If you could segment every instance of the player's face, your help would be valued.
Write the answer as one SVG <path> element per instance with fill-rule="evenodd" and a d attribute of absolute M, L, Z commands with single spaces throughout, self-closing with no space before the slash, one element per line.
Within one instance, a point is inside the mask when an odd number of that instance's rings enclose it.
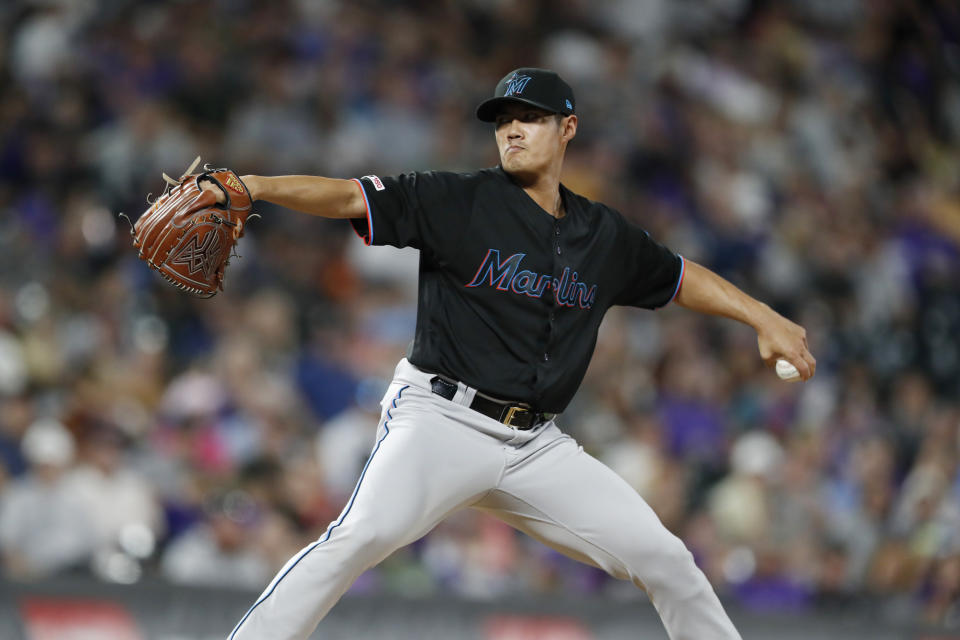
<path fill-rule="evenodd" d="M 566 145 L 575 130 L 575 116 L 558 119 L 555 114 L 538 108 L 520 104 L 509 104 L 502 109 L 495 120 L 497 144 L 503 169 L 509 173 L 519 176 L 533 176 L 559 167 Z"/>

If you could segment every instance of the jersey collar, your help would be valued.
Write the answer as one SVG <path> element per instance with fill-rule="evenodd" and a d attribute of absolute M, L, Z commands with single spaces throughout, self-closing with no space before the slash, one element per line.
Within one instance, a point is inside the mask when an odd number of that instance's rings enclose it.
<path fill-rule="evenodd" d="M 544 209 L 529 196 L 523 188 L 519 186 L 509 173 L 504 170 L 500 164 L 492 169 L 497 174 L 520 192 L 530 208 L 534 209 L 539 214 L 545 216 L 552 220 L 560 221 L 570 217 L 576 209 L 574 193 L 564 186 L 562 182 L 559 185 L 559 189 L 563 203 L 565 215 L 561 218 L 556 218 Z"/>

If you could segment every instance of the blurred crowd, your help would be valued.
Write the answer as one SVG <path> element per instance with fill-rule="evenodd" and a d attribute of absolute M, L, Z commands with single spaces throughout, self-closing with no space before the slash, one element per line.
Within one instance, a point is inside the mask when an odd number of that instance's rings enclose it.
<path fill-rule="evenodd" d="M 800 611 L 872 601 L 891 620 L 960 627 L 960 6 L 954 0 L 602 0 L 270 0 L 21 0 L 0 5 L 0 551 L 3 577 L 20 580 L 77 572 L 124 584 L 158 577 L 180 583 L 261 589 L 287 558 L 339 516 L 373 443 L 381 395 L 414 330 L 417 252 L 364 247 L 347 225 L 261 205 L 226 276 L 225 291 L 209 301 L 193 299 L 170 288 L 136 258 L 121 211 L 135 219 L 163 186 L 160 174 L 181 171 L 196 156 L 244 174 L 314 173 L 337 177 L 490 166 L 497 162 L 492 132 L 472 112 L 505 72 L 517 66 L 554 67 L 575 87 L 581 127 L 568 152 L 563 182 L 578 193 L 609 203 L 683 255 L 708 266 L 806 327 L 818 374 L 804 385 L 782 383 L 760 360 L 751 328 L 669 307 L 655 312 L 611 309 L 584 385 L 559 425 L 629 481 L 688 545 L 721 595 L 756 611 Z M 499 522 L 467 509 L 360 578 L 354 591 L 407 594 L 454 593 L 473 598 L 560 592 L 639 598 L 638 591 L 520 536 Z"/>

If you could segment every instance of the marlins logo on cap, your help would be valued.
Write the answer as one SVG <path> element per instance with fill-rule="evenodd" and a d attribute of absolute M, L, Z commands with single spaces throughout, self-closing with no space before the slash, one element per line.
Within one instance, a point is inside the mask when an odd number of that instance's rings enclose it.
<path fill-rule="evenodd" d="M 512 77 L 507 82 L 504 97 L 508 97 L 522 94 L 527 85 L 531 79 L 531 76 L 518 73 L 514 73 Z"/>

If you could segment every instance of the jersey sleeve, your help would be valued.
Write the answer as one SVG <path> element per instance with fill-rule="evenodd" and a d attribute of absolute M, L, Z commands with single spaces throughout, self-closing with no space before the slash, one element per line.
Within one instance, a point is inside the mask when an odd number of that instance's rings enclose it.
<path fill-rule="evenodd" d="M 351 224 L 358 235 L 369 245 L 391 245 L 399 248 L 411 247 L 423 250 L 432 250 L 453 241 L 463 227 L 464 206 L 457 174 L 434 172 L 415 172 L 382 179 L 372 175 L 354 180 L 361 186 L 366 206 L 366 217 L 351 219 Z"/>
<path fill-rule="evenodd" d="M 684 261 L 682 257 L 654 240 L 645 230 L 636 225 L 624 220 L 625 229 L 620 235 L 620 254 L 618 263 L 623 265 L 619 293 L 614 304 L 654 309 L 664 306 L 673 300 L 677 294 L 681 285 L 684 271 Z"/>

